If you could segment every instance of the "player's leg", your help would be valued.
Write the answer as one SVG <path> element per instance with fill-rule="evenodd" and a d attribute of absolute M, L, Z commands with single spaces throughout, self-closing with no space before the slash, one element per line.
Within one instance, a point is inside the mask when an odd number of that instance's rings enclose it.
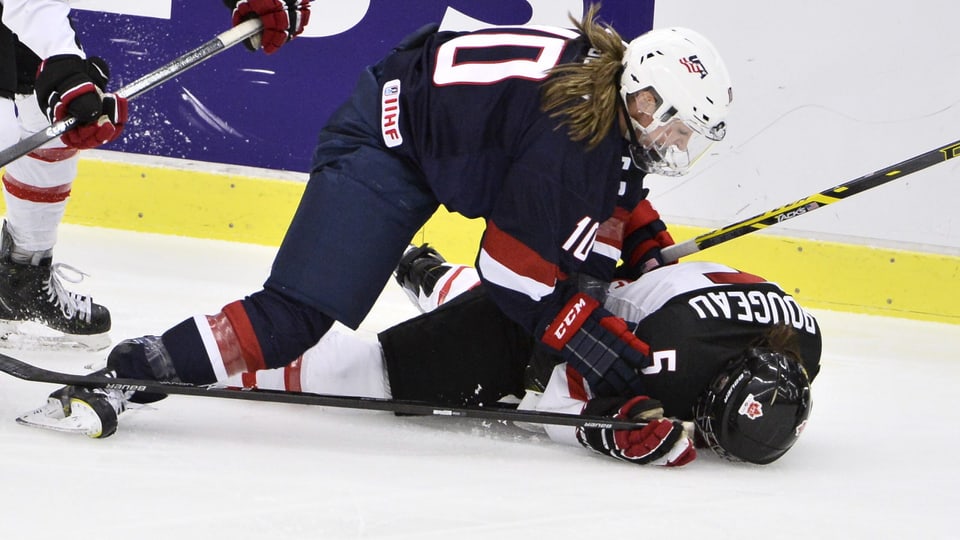
<path fill-rule="evenodd" d="M 387 366 L 391 391 L 394 398 L 426 401 L 453 406 L 491 404 L 511 395 L 518 399 L 523 396 L 525 370 L 534 346 L 534 339 L 520 326 L 505 316 L 486 294 L 482 287 L 477 287 L 459 296 L 435 310 L 395 326 L 378 334 Z"/>
<path fill-rule="evenodd" d="M 248 387 L 342 395 L 377 397 L 390 397 L 389 386 L 386 380 L 386 370 L 378 343 L 346 330 L 333 329 L 325 334 L 320 341 L 292 363 L 281 368 L 247 372 L 231 379 L 231 383 Z M 472 267 L 447 263 L 435 249 L 425 244 L 419 247 L 411 246 L 406 250 L 395 271 L 397 281 L 423 313 L 432 310 L 480 284 L 479 275 Z"/>
<path fill-rule="evenodd" d="M 6 166 L 2 179 L 7 215 L 2 230 L 2 246 L 0 252 L 0 319 L 7 322 L 9 330 L 14 330 L 19 322 L 36 321 L 67 336 L 67 340 L 88 348 L 99 349 L 109 345 L 110 314 L 106 308 L 93 302 L 91 298 L 68 290 L 61 280 L 78 281 L 84 274 L 66 265 L 53 263 L 53 250 L 57 240 L 57 234 L 77 170 L 77 151 L 63 146 L 58 138 Z M 4 114 L 2 130 L 14 129 L 16 133 L 30 134 L 45 129 L 47 122 L 37 105 L 34 95 L 19 95 L 16 100 L 19 126 L 9 124 L 9 114 Z"/>
<path fill-rule="evenodd" d="M 227 306 L 217 315 L 192 317 L 163 333 L 160 340 L 180 381 L 198 384 L 221 381 L 239 373 L 283 367 L 314 345 L 336 320 L 355 328 L 366 315 L 389 279 L 411 237 L 437 208 L 438 202 L 423 181 L 421 173 L 382 145 L 377 104 L 379 86 L 369 71 L 362 76 L 353 96 L 335 113 L 320 134 L 309 181 L 262 290 Z M 129 361 L 110 355 L 121 376 L 149 376 L 151 372 L 142 353 Z"/>
<path fill-rule="evenodd" d="M 381 145 L 377 111 L 368 105 L 377 103 L 379 87 L 369 71 L 361 80 L 353 97 L 336 113 L 321 134 L 314 160 L 313 171 L 263 290 L 227 305 L 218 314 L 191 317 L 158 336 L 146 336 L 118 344 L 108 357 L 108 367 L 121 377 L 182 381 L 196 385 L 224 381 L 237 374 L 286 366 L 319 341 L 336 319 L 355 329 L 373 305 L 411 238 L 440 204 L 425 184 L 419 171 Z M 129 398 L 135 401 L 152 401 L 163 396 L 136 394 Z"/>
<path fill-rule="evenodd" d="M 386 369 L 382 358 L 380 346 L 376 340 L 348 330 L 335 328 L 325 334 L 318 343 L 306 351 L 300 358 L 281 368 L 244 373 L 231 379 L 229 383 L 250 387 L 299 392 L 379 398 L 389 398 L 390 394 L 386 376 Z"/>

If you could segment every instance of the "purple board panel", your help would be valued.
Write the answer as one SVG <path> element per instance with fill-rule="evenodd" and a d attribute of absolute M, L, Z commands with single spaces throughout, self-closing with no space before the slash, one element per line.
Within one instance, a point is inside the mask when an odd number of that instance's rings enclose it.
<path fill-rule="evenodd" d="M 447 0 L 361 1 L 346 9 L 338 2 L 315 2 L 310 32 L 329 34 L 300 37 L 274 55 L 253 53 L 238 45 L 131 102 L 131 121 L 122 139 L 104 148 L 135 153 L 303 172 L 308 170 L 316 133 L 335 108 L 348 96 L 361 69 L 382 57 L 404 36 L 426 23 L 449 20 L 451 10 L 487 24 L 511 25 L 563 20 L 572 2 L 555 0 Z M 211 39 L 229 27 L 229 11 L 217 0 L 172 0 L 169 19 L 90 11 L 75 11 L 75 23 L 86 51 L 105 58 L 114 71 L 110 89 L 117 89 Z M 600 14 L 628 40 L 652 27 L 654 0 L 606 0 Z"/>

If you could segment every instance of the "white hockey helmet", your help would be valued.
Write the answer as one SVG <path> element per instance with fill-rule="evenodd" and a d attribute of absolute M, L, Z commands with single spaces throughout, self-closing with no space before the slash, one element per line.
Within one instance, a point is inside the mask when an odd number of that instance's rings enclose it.
<path fill-rule="evenodd" d="M 683 175 L 709 148 L 713 142 L 722 140 L 725 134 L 726 119 L 732 99 L 732 86 L 727 68 L 713 45 L 699 33 L 685 28 L 653 29 L 628 43 L 624 56 L 620 92 L 635 132 L 631 134 L 633 159 L 640 168 L 648 172 L 672 176 Z M 646 99 L 642 114 L 636 115 L 638 105 L 629 102 L 639 97 Z"/>

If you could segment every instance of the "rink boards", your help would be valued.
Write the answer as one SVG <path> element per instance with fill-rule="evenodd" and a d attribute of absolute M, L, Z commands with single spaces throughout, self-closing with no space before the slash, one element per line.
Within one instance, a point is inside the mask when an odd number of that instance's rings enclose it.
<path fill-rule="evenodd" d="M 234 166 L 222 166 L 190 161 L 155 159 L 108 152 L 90 152 L 95 157 L 82 160 L 65 218 L 68 223 L 274 246 L 279 245 L 302 192 L 306 175 Z M 960 273 L 960 257 L 777 235 L 774 229 L 749 235 L 701 252 L 690 258 L 720 261 L 761 275 L 775 281 L 809 307 L 960 324 L 960 288 L 951 285 Z M 430 242 L 453 261 L 472 264 L 483 223 L 451 214 L 441 209 L 416 236 L 415 242 Z M 676 241 L 683 241 L 709 229 L 668 223 Z"/>

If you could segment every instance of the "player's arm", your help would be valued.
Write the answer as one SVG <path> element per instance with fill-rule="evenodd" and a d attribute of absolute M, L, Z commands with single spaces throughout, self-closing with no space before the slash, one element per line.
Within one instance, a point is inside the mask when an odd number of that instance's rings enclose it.
<path fill-rule="evenodd" d="M 225 5 L 232 10 L 232 24 L 235 26 L 254 17 L 260 18 L 263 24 L 263 29 L 261 33 L 245 41 L 245 46 L 252 51 L 262 48 L 266 54 L 271 54 L 277 51 L 283 45 L 302 33 L 310 18 L 310 0 L 224 0 Z"/>
<path fill-rule="evenodd" d="M 614 315 L 603 307 L 597 299 L 578 291 L 565 302 L 545 327 L 541 335 L 541 341 L 559 353 L 561 357 L 584 377 L 593 393 L 603 396 L 645 394 L 645 388 L 640 375 L 640 370 L 649 363 L 649 346 L 632 333 L 623 319 Z"/>
<path fill-rule="evenodd" d="M 114 140 L 120 135 L 127 118 L 127 104 L 125 99 L 105 92 L 110 70 L 105 61 L 96 57 L 88 57 L 80 46 L 69 19 L 70 7 L 66 2 L 58 0 L 4 0 L 3 23 L 16 33 L 21 42 L 43 59 L 35 83 L 36 98 L 39 106 L 52 124 L 71 116 L 79 120 L 79 126 L 60 137 L 65 144 L 75 148 L 92 148 Z"/>
<path fill-rule="evenodd" d="M 642 176 L 637 178 L 635 174 L 625 173 L 616 207 L 610 218 L 600 224 L 592 250 L 581 268 L 580 273 L 608 283 L 616 279 L 636 280 L 642 274 L 663 264 L 661 250 L 674 242 L 659 214 L 646 199 L 649 190 L 642 187 Z M 599 300 L 604 298 L 595 295 Z"/>
<path fill-rule="evenodd" d="M 601 454 L 632 463 L 668 466 L 681 466 L 695 459 L 696 451 L 692 440 L 685 431 L 681 422 L 663 417 L 662 407 L 658 401 L 645 396 L 597 398 L 592 396 L 583 384 L 581 376 L 567 365 L 562 364 L 555 367 L 546 388 L 533 407 L 537 411 L 577 414 L 635 420 L 645 425 L 631 430 L 590 427 L 545 426 L 548 436 L 554 441 L 570 445 L 579 445 Z"/>
<path fill-rule="evenodd" d="M 591 280 L 608 284 L 615 279 L 615 271 L 620 260 L 623 247 L 624 229 L 629 213 L 626 209 L 618 206 L 611 217 L 599 225 L 593 246 L 585 261 L 579 268 L 578 273 L 583 276 L 589 276 Z M 603 301 L 603 294 L 599 295 L 593 294 L 597 298 Z"/>
<path fill-rule="evenodd" d="M 51 123 L 63 120 L 69 116 L 78 119 L 79 125 L 61 136 L 62 143 L 74 148 L 93 148 L 117 139 L 120 135 L 127 120 L 127 99 L 115 94 L 105 92 L 110 72 L 106 62 L 98 57 L 83 58 L 73 54 L 62 54 L 48 57 L 41 62 L 35 84 L 35 93 L 38 104 Z"/>
<path fill-rule="evenodd" d="M 583 375 L 598 395 L 633 395 L 645 393 L 638 371 L 647 364 L 648 346 L 632 334 L 623 320 L 604 309 L 598 300 L 579 290 L 577 280 L 567 273 L 576 270 L 577 252 L 583 257 L 590 250 L 589 219 L 577 210 L 560 188 L 534 178 L 535 189 L 526 190 L 518 189 L 524 180 L 516 179 L 509 194 L 501 194 L 501 204 L 490 218 L 481 242 L 481 251 L 478 257 L 478 271 L 489 289 L 489 294 L 505 313 L 554 350 Z M 551 193 L 551 188 L 562 193 Z"/>
<path fill-rule="evenodd" d="M 624 233 L 622 255 L 623 264 L 617 269 L 616 277 L 621 279 L 636 280 L 644 273 L 664 264 L 660 250 L 675 243 L 657 211 L 645 197 L 630 212 L 625 215 L 622 229 Z"/>
<path fill-rule="evenodd" d="M 17 35 L 18 39 L 41 58 L 47 58 L 58 55 L 71 55 L 85 58 L 86 56 L 79 43 L 69 19 L 70 7 L 66 1 L 60 0 L 4 0 L 2 22 Z"/>

